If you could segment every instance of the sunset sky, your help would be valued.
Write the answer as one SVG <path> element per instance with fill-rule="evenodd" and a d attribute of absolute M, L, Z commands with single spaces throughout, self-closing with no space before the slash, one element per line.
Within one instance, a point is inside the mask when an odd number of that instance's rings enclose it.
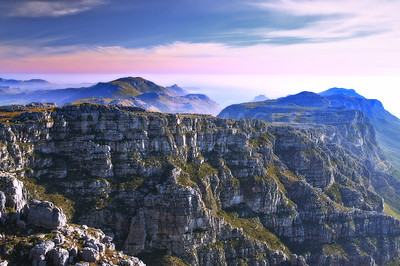
<path fill-rule="evenodd" d="M 68 83 L 105 81 L 122 76 L 142 76 L 162 85 L 177 83 L 182 86 L 198 87 L 223 105 L 248 100 L 261 93 L 271 97 L 277 97 L 303 90 L 322 91 L 334 86 L 352 88 L 367 97 L 380 99 L 390 111 L 400 117 L 400 108 L 397 103 L 400 85 L 400 1 L 390 0 L 325 0 L 251 0 L 247 1 L 231 0 L 150 0 L 50 0 L 46 1 L 18 0 L 1 0 L 0 8 L 0 78 L 46 78 L 52 81 Z"/>

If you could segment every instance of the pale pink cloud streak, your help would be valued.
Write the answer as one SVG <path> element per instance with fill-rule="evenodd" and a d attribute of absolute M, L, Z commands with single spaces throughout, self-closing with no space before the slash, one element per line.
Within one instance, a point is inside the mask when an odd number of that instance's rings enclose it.
<path fill-rule="evenodd" d="M 281 46 L 276 46 L 265 44 L 246 47 L 232 47 L 215 43 L 202 43 L 198 44 L 178 42 L 169 45 L 159 46 L 151 48 L 129 49 L 121 47 L 100 47 L 92 49 L 78 47 L 75 51 L 61 47 L 59 54 L 54 49 L 50 52 L 44 50 L 33 50 L 22 56 L 10 57 L 2 56 L 1 51 L 9 51 L 9 47 L 0 47 L 0 68 L 0 72 L 9 73 L 25 72 L 38 73 L 170 73 L 195 74 L 257 74 L 282 75 L 390 75 L 397 74 L 400 69 L 399 39 L 387 34 L 328 43 L 300 44 Z"/>

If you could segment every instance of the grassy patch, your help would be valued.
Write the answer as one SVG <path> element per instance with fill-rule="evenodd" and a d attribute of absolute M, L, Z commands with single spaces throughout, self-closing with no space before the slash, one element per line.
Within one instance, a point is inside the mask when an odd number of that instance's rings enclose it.
<path fill-rule="evenodd" d="M 394 260 L 384 265 L 389 266 L 396 266 L 400 265 L 400 259 L 395 259 L 397 260 Z"/>
<path fill-rule="evenodd" d="M 30 112 L 28 113 L 35 112 L 42 112 L 49 111 L 53 111 L 56 109 L 53 107 L 49 108 L 29 108 L 28 110 L 24 111 L 11 111 L 9 112 L 5 111 L 1 111 L 0 114 L 0 123 L 3 123 L 13 119 L 24 113 Z"/>
<path fill-rule="evenodd" d="M 396 189 L 395 189 L 391 186 L 384 186 L 386 187 L 381 187 L 375 188 L 375 191 L 384 199 L 387 206 L 389 206 L 392 211 L 398 214 L 400 214 L 400 195 L 398 194 Z"/>
<path fill-rule="evenodd" d="M 145 178 L 141 177 L 135 177 L 131 180 L 126 182 L 120 183 L 118 184 L 118 188 L 122 190 L 132 190 L 136 189 L 141 185 L 142 185 L 145 180 Z"/>
<path fill-rule="evenodd" d="M 160 265 L 165 265 L 165 266 L 169 265 L 178 266 L 184 266 L 188 265 L 186 264 L 179 258 L 174 256 L 167 255 L 162 258 Z"/>
<path fill-rule="evenodd" d="M 210 185 L 210 181 L 208 177 L 219 174 L 217 170 L 207 163 L 203 163 L 201 164 L 186 164 L 185 170 L 188 174 L 191 181 L 195 182 L 199 187 L 202 193 L 202 198 L 207 208 L 217 211 L 218 207 L 215 197 Z"/>
<path fill-rule="evenodd" d="M 184 170 L 188 173 L 191 180 L 196 183 L 205 177 L 211 175 L 215 174 L 216 176 L 218 173 L 218 171 L 209 164 L 207 163 L 204 163 L 200 164 L 186 164 Z"/>
<path fill-rule="evenodd" d="M 384 210 L 385 214 L 389 215 L 395 218 L 400 220 L 400 215 L 396 212 L 386 203 L 384 203 Z"/>
<path fill-rule="evenodd" d="M 333 200 L 338 203 L 342 203 L 342 198 L 340 190 L 340 185 L 336 182 L 332 184 L 333 185 L 329 187 L 327 191 L 328 196 Z"/>
<path fill-rule="evenodd" d="M 210 179 L 213 175 L 216 176 L 218 175 L 218 170 L 214 168 L 208 163 L 204 163 L 198 164 L 188 163 L 184 161 L 171 161 L 172 164 L 182 169 L 182 171 L 178 178 L 179 184 L 185 187 L 199 187 L 202 193 L 202 198 L 207 208 L 214 210 L 218 210 L 218 205 L 214 197 L 214 193 L 211 188 L 210 183 Z"/>
<path fill-rule="evenodd" d="M 284 184 L 282 183 L 289 184 L 299 181 L 299 178 L 289 170 L 285 171 L 283 171 L 277 166 L 273 164 L 268 164 L 267 173 L 267 177 L 273 178 L 276 182 L 280 190 L 284 193 L 286 193 L 286 189 Z"/>
<path fill-rule="evenodd" d="M 271 133 L 267 133 L 260 136 L 258 138 L 250 139 L 249 142 L 250 145 L 256 148 L 262 146 L 272 146 L 272 142 L 271 141 L 274 137 Z"/>
<path fill-rule="evenodd" d="M 37 184 L 35 179 L 31 178 L 25 178 L 21 180 L 30 197 L 40 200 L 53 202 L 56 206 L 62 209 L 69 221 L 74 214 L 75 210 L 74 207 L 75 203 L 63 195 L 58 193 L 47 193 L 46 186 Z"/>
<path fill-rule="evenodd" d="M 186 264 L 179 258 L 175 256 L 169 255 L 168 255 L 166 250 L 154 250 L 153 252 L 149 253 L 142 253 L 137 255 L 138 258 L 143 261 L 146 265 L 169 266 L 169 265 L 174 266 L 184 266 L 188 265 Z"/>
<path fill-rule="evenodd" d="M 291 256 L 289 249 L 280 241 L 278 237 L 263 226 L 260 221 L 258 217 L 250 218 L 239 218 L 238 213 L 228 213 L 224 211 L 220 211 L 217 213 L 233 226 L 238 228 L 242 228 L 244 233 L 249 237 L 264 242 L 268 244 L 272 250 L 277 250 L 285 252 L 287 255 Z"/>
<path fill-rule="evenodd" d="M 17 116 L 24 112 L 25 111 L 17 111 L 13 112 L 0 112 L 0 122 L 5 122 L 12 119 Z"/>
<path fill-rule="evenodd" d="M 341 258 L 347 258 L 347 254 L 346 253 L 341 245 L 332 244 L 330 245 L 325 245 L 323 246 L 323 250 L 324 254 L 329 256 L 330 255 L 337 255 Z"/>

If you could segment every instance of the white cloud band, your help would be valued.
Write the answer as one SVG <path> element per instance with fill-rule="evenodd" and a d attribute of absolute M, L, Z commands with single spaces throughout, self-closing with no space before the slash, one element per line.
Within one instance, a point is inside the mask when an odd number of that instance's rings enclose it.
<path fill-rule="evenodd" d="M 105 3 L 104 0 L 73 0 L 69 1 L 25 1 L 13 7 L 11 13 L 10 11 L 10 16 L 21 17 L 57 17 L 71 15 L 87 11 Z"/>

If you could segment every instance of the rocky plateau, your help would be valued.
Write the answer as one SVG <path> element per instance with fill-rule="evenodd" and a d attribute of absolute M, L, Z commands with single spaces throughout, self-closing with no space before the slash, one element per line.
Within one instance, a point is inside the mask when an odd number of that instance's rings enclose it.
<path fill-rule="evenodd" d="M 206 115 L 153 113 L 137 107 L 83 104 L 60 107 L 42 105 L 3 107 L 0 114 L 0 173 L 1 260 L 15 266 L 22 260 L 37 265 L 64 265 L 96 261 L 105 265 L 119 264 L 126 265 L 180 265 L 383 265 L 400 263 L 400 221 L 390 215 L 390 209 L 375 189 L 384 186 L 390 186 L 398 182 L 376 141 L 375 131 L 367 116 L 360 110 L 344 110 L 317 118 L 328 122 L 321 124 L 266 123 L 256 119 L 236 120 L 218 118 Z"/>

